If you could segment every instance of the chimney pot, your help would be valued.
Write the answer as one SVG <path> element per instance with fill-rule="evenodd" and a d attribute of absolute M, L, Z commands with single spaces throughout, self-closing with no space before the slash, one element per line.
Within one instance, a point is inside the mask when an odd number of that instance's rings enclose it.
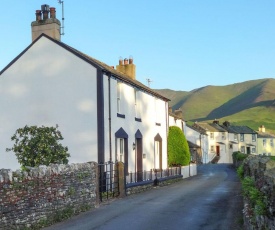
<path fill-rule="evenodd" d="M 41 10 L 36 10 L 36 21 L 40 21 L 41 19 Z"/>
<path fill-rule="evenodd" d="M 129 64 L 133 64 L 133 56 L 131 54 L 129 57 Z"/>
<path fill-rule="evenodd" d="M 47 4 L 43 5 L 42 4 L 41 9 L 43 13 L 43 20 L 44 20 L 48 19 L 49 7 L 49 5 L 45 5 Z"/>
<path fill-rule="evenodd" d="M 128 59 L 126 57 L 124 60 L 124 65 L 128 65 Z"/>
<path fill-rule="evenodd" d="M 119 59 L 119 65 L 123 65 L 123 60 L 121 56 Z"/>
<path fill-rule="evenodd" d="M 56 17 L 56 12 L 54 7 L 51 7 L 50 10 L 50 18 L 51 18 L 55 19 Z"/>

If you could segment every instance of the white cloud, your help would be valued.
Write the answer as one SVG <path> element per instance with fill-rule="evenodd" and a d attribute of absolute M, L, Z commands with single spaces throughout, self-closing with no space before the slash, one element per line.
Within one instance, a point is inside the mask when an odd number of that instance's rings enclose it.
<path fill-rule="evenodd" d="M 78 105 L 78 109 L 81 111 L 86 112 L 92 112 L 95 108 L 95 103 L 91 100 L 85 100 L 81 101 Z"/>
<path fill-rule="evenodd" d="M 18 85 L 13 85 L 10 87 L 6 89 L 6 93 L 12 96 L 16 97 L 20 97 L 27 93 L 28 91 L 27 87 L 26 86 L 21 84 L 16 84 Z"/>

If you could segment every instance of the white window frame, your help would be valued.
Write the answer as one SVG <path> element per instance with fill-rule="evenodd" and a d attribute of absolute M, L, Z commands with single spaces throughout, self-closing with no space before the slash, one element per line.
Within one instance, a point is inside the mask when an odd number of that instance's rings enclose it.
<path fill-rule="evenodd" d="M 210 132 L 210 139 L 213 140 L 214 140 L 214 133 L 212 132 Z"/>
<path fill-rule="evenodd" d="M 245 146 L 241 146 L 241 153 L 245 153 Z"/>
<path fill-rule="evenodd" d="M 263 147 L 266 147 L 266 139 L 263 139 Z"/>
<path fill-rule="evenodd" d="M 119 144 L 118 142 L 119 150 L 119 160 L 120 162 L 124 162 L 124 139 L 122 138 L 118 138 L 118 140 Z"/>
<path fill-rule="evenodd" d="M 240 142 L 244 142 L 244 134 L 240 134 Z"/>
<path fill-rule="evenodd" d="M 138 89 L 134 89 L 134 96 L 135 110 L 135 116 L 136 118 L 140 118 L 140 113 L 139 98 L 139 91 Z"/>
<path fill-rule="evenodd" d="M 238 134 L 234 134 L 234 140 L 237 141 L 238 141 Z"/>
<path fill-rule="evenodd" d="M 256 134 L 252 134 L 252 142 L 255 142 L 256 140 Z"/>
<path fill-rule="evenodd" d="M 213 154 L 215 151 L 215 146 L 213 145 L 210 146 L 210 150 Z"/>

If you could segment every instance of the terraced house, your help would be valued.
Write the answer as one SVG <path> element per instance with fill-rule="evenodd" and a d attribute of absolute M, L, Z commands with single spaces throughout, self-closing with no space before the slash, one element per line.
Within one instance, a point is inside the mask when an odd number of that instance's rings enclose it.
<path fill-rule="evenodd" d="M 257 132 L 247 126 L 238 126 L 232 125 L 228 122 L 224 122 L 222 126 L 229 133 L 230 137 L 230 143 L 229 147 L 232 151 L 232 152 L 236 151 L 240 151 L 241 153 L 250 154 L 257 154 Z"/>
<path fill-rule="evenodd" d="M 45 4 L 41 10 L 36 10 L 36 19 L 32 24 L 32 43 L 0 72 L 0 102 L 1 110 L 0 117 L 1 123 L 0 168 L 8 168 L 15 169 L 19 167 L 17 161 L 12 153 L 6 153 L 5 149 L 12 146 L 10 139 L 17 129 L 26 125 L 51 126 L 58 124 L 64 138 L 63 144 L 67 146 L 71 155 L 69 163 L 94 161 L 103 162 L 120 160 L 125 163 L 126 172 L 147 171 L 145 170 L 167 168 L 168 99 L 157 93 L 136 80 L 135 71 L 136 67 L 132 58 L 121 60 L 115 68 L 93 58 L 61 42 L 60 31 L 60 23 L 55 14 L 55 9 Z"/>
<path fill-rule="evenodd" d="M 228 134 L 227 130 L 226 130 L 219 125 L 219 121 L 217 120 L 216 120 L 212 122 L 214 123 L 210 123 L 198 122 L 194 123 L 192 127 L 197 130 L 202 130 L 206 135 L 206 139 L 208 140 L 203 140 L 209 144 L 207 144 L 208 148 L 207 152 L 208 158 L 207 162 L 218 163 L 231 163 L 232 161 L 232 157 L 230 158 L 227 147 L 228 145 Z"/>
<path fill-rule="evenodd" d="M 265 155 L 275 156 L 275 136 L 269 133 L 267 133 L 265 128 L 263 124 L 259 129 L 257 133 L 257 140 L 258 154 Z"/>

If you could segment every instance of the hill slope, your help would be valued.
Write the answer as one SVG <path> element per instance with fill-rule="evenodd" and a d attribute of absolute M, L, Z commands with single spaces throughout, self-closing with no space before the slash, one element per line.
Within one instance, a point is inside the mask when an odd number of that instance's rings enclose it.
<path fill-rule="evenodd" d="M 181 91 L 175 91 L 167 89 L 159 90 L 155 90 L 163 95 L 171 99 L 170 105 L 173 109 L 182 109 L 185 120 L 196 121 L 206 121 L 215 119 L 228 120 L 233 123 L 236 123 L 244 125 L 248 125 L 252 128 L 257 129 L 259 125 L 264 124 L 267 128 L 275 130 L 275 79 L 271 78 L 269 79 L 265 79 L 255 80 L 223 86 L 208 86 L 196 89 L 189 92 Z"/>

